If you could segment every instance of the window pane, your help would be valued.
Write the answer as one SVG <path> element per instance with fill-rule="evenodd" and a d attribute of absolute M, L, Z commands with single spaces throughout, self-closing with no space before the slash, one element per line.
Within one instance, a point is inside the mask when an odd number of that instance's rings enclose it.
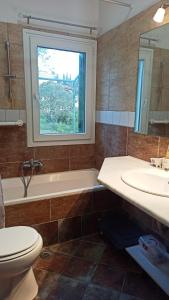
<path fill-rule="evenodd" d="M 39 87 L 40 109 L 40 134 L 72 134 L 85 133 L 85 88 L 86 66 L 86 54 L 84 53 L 73 52 L 69 51 L 39 47 L 37 48 L 38 60 L 38 81 Z"/>

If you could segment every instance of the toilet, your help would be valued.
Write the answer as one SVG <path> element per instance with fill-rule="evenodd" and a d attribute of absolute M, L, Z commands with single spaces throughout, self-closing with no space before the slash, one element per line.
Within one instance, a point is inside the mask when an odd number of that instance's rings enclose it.
<path fill-rule="evenodd" d="M 40 234 L 34 229 L 30 227 L 24 226 L 17 226 L 13 227 L 4 228 L 0 229 L 0 300 L 33 300 L 37 294 L 38 290 L 38 286 L 32 269 L 33 264 L 39 255 L 41 251 L 43 243 Z"/>

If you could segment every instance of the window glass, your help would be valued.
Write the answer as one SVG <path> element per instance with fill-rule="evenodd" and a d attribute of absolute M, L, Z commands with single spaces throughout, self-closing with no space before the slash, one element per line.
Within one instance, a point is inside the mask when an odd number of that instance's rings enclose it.
<path fill-rule="evenodd" d="M 85 133 L 85 87 L 86 53 L 73 52 L 64 50 L 53 49 L 41 47 L 37 47 L 38 63 L 38 83 L 40 107 L 40 134 L 66 134 Z"/>

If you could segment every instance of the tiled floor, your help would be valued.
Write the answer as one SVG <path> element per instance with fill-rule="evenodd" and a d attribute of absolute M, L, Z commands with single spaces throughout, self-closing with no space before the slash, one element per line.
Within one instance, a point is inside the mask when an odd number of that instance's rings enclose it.
<path fill-rule="evenodd" d="M 120 300 L 165 300 L 169 299 L 161 290 L 142 270 L 130 257 L 127 253 L 118 251 L 107 244 L 96 235 L 91 235 L 86 237 L 65 243 L 53 245 L 43 249 L 42 255 L 35 264 L 34 269 L 39 286 L 39 293 L 35 300 Z"/>

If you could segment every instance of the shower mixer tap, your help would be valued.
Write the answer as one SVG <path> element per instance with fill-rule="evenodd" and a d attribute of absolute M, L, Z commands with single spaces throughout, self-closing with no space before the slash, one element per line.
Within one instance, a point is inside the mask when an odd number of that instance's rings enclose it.
<path fill-rule="evenodd" d="M 34 160 L 33 158 L 29 160 L 23 162 L 22 165 L 23 169 L 30 169 L 41 168 L 43 167 L 43 163 L 39 160 Z"/>

